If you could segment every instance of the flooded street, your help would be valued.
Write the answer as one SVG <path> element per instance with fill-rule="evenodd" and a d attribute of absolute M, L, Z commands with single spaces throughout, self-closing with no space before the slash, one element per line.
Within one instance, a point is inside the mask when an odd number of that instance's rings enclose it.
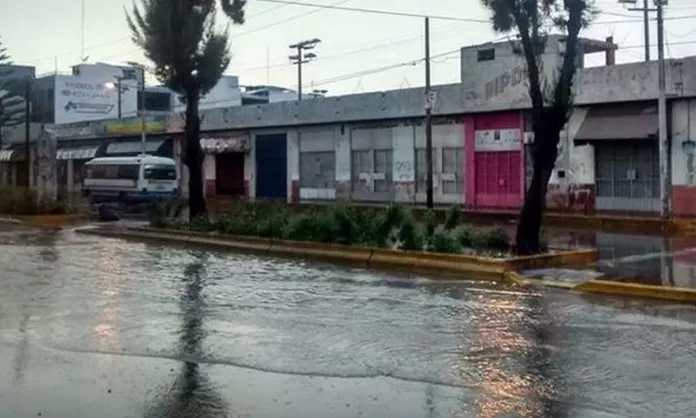
<path fill-rule="evenodd" d="M 560 290 L 525 288 L 478 282 L 433 280 L 304 261 L 207 251 L 78 235 L 71 231 L 43 232 L 17 230 L 0 232 L 0 418 L 42 417 L 79 418 L 179 417 L 184 418 L 233 417 L 399 417 L 690 417 L 696 407 L 696 307 L 626 299 L 583 296 Z"/>

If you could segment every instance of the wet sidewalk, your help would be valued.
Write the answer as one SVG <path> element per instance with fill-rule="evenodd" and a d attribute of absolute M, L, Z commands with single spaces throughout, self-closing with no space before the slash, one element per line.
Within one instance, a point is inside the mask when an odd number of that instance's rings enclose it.
<path fill-rule="evenodd" d="M 546 237 L 550 246 L 558 248 L 579 247 L 598 248 L 598 263 L 571 269 L 549 269 L 525 271 L 524 275 L 529 277 L 560 282 L 577 284 L 594 279 L 618 281 L 648 285 L 696 289 L 696 238 L 661 237 L 652 235 L 640 235 L 566 230 L 565 229 L 546 229 Z"/>

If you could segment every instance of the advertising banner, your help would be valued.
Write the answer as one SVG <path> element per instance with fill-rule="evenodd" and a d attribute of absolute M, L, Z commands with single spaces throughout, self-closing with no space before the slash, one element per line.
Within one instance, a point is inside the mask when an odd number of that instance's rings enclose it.
<path fill-rule="evenodd" d="M 119 96 L 115 80 L 102 77 L 92 77 L 55 75 L 55 125 L 79 122 L 118 118 Z M 137 115 L 137 93 L 138 89 L 137 82 L 133 80 L 121 80 L 121 114 L 124 117 Z"/>

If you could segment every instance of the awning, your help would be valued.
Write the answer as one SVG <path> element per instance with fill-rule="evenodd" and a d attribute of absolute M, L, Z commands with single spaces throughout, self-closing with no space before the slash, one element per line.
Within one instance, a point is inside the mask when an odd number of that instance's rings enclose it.
<path fill-rule="evenodd" d="M 98 149 L 98 145 L 97 147 L 83 147 L 71 149 L 57 149 L 57 160 L 82 160 L 91 159 L 95 157 Z"/>
<path fill-rule="evenodd" d="M 20 149 L 11 149 L 7 150 L 0 150 L 0 162 L 10 162 L 23 161 L 25 156 L 24 150 Z"/>
<path fill-rule="evenodd" d="M 200 139 L 201 147 L 205 153 L 212 154 L 216 154 L 234 152 L 244 152 L 249 150 L 249 142 L 247 136 L 234 136 L 236 137 L 206 138 Z"/>
<path fill-rule="evenodd" d="M 658 120 L 657 105 L 641 103 L 631 103 L 601 107 L 593 107 L 589 109 L 585 119 L 574 138 L 575 141 L 625 140 L 632 140 L 651 139 L 656 137 L 658 132 Z"/>
<path fill-rule="evenodd" d="M 134 154 L 141 153 L 143 150 L 142 142 L 138 141 L 133 141 L 131 142 L 114 142 L 107 145 L 105 152 L 106 155 L 113 154 Z M 146 141 L 145 146 L 145 153 L 156 153 L 162 145 L 164 141 Z"/>

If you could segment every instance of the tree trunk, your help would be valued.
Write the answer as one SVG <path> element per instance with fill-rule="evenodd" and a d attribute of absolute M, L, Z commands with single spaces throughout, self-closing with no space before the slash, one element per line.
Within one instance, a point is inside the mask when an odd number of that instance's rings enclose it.
<path fill-rule="evenodd" d="M 536 147 L 533 154 L 533 173 L 532 180 L 526 194 L 524 204 L 519 219 L 516 237 L 515 249 L 516 255 L 531 255 L 540 253 L 547 250 L 541 241 L 540 233 L 543 214 L 546 207 L 546 198 L 549 182 L 557 156 L 557 149 L 560 138 L 560 131 L 552 129 L 545 129 L 538 133 L 535 132 L 535 139 Z M 555 125 L 553 122 L 548 125 Z"/>
<path fill-rule="evenodd" d="M 187 99 L 185 133 L 185 144 L 186 148 L 185 161 L 189 171 L 189 219 L 192 220 L 197 217 L 207 215 L 206 201 L 205 201 L 203 185 L 203 167 L 204 155 L 200 143 L 200 128 L 199 105 L 199 99 L 197 94 L 188 94 Z"/>

